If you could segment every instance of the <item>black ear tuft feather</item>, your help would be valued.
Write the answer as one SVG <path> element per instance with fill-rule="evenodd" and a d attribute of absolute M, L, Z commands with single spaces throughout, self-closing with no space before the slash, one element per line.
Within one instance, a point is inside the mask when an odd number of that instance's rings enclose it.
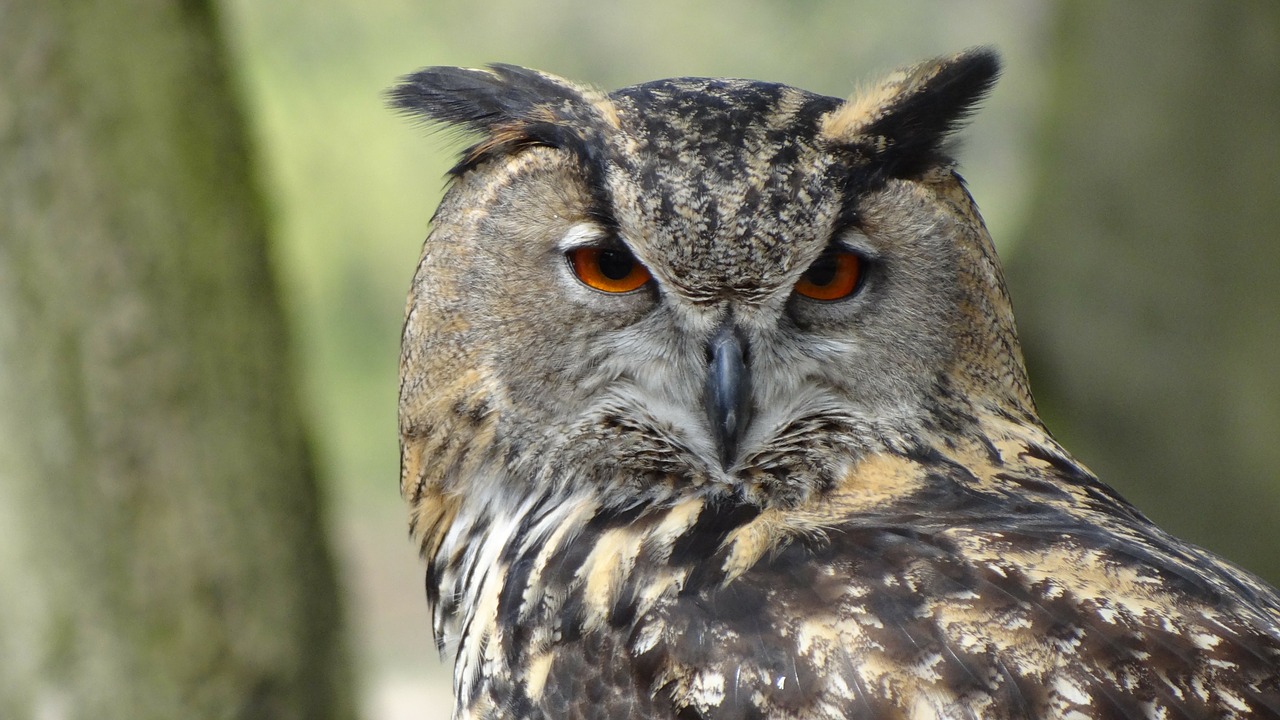
<path fill-rule="evenodd" d="M 853 98 L 835 112 L 828 124 L 828 133 L 872 156 L 883 174 L 892 177 L 916 177 L 930 169 L 949 162 L 944 150 L 948 139 L 962 126 L 993 87 L 1000 73 L 1000 60 L 991 48 L 974 48 L 949 57 L 940 58 L 896 73 L 866 96 Z"/>
<path fill-rule="evenodd" d="M 485 69 L 449 67 L 429 67 L 407 76 L 388 92 L 389 104 L 395 109 L 427 120 L 460 126 L 485 136 L 464 154 L 464 159 L 451 171 L 457 175 L 493 156 L 532 145 L 546 145 L 581 152 L 592 147 L 583 134 L 597 130 L 602 120 L 597 104 L 603 96 L 590 89 L 580 87 L 554 76 L 509 64 L 494 64 Z"/>
<path fill-rule="evenodd" d="M 433 121 L 463 125 L 475 131 L 489 131 L 498 126 L 527 119 L 536 107 L 565 101 L 582 100 L 566 87 L 539 73 L 512 65 L 499 64 L 490 66 L 487 70 L 455 67 L 429 67 L 407 76 L 388 92 L 389 103 L 394 108 L 410 115 L 421 116 Z"/>

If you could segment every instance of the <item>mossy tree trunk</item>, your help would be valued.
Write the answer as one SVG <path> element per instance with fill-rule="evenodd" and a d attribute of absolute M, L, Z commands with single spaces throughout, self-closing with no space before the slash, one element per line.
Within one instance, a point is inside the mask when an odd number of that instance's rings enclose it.
<path fill-rule="evenodd" d="M 1167 529 L 1214 549 L 1280 583 L 1280 293 L 1280 2 L 1061 2 L 1043 170 L 1028 229 L 1013 253 L 1008 273 L 1037 395 L 1051 425 L 1069 448 Z"/>
<path fill-rule="evenodd" d="M 335 579 L 287 357 L 286 334 L 265 247 L 264 216 L 211 5 L 200 0 L 0 1 L 0 555 L 0 718 L 343 718 L 352 716 L 348 661 L 341 635 Z"/>

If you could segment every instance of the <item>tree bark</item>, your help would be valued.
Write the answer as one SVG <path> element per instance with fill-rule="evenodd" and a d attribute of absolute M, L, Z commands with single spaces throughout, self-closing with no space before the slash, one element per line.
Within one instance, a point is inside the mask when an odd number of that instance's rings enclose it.
<path fill-rule="evenodd" d="M 1038 400 L 1065 445 L 1166 529 L 1216 550 L 1272 580 L 1280 581 L 1280 390 L 1280 201 L 1280 3 L 1108 2 L 1061 2 L 1042 178 L 1025 236 L 1015 247 L 1008 272 Z"/>
<path fill-rule="evenodd" d="M 123 0 L 119 1 L 1 0 L 0 10 L 0 503 L 0 717 L 13 718 L 346 718 L 352 715 L 348 660 L 340 629 L 336 584 L 286 350 L 286 334 L 266 251 L 264 213 L 210 4 L 197 0 Z"/>

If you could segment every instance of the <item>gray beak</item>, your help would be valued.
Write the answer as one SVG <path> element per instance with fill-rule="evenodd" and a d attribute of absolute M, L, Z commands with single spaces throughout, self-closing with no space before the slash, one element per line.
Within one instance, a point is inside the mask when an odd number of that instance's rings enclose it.
<path fill-rule="evenodd" d="M 704 392 L 704 406 L 718 447 L 721 466 L 727 469 L 737 457 L 740 441 L 750 420 L 750 376 L 748 371 L 745 340 L 730 319 L 725 319 L 708 344 L 708 368 Z"/>

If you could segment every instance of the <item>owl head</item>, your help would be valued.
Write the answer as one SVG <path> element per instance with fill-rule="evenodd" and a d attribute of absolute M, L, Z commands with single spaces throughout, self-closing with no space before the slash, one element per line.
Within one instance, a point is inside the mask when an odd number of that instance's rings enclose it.
<path fill-rule="evenodd" d="M 579 495 L 619 511 L 693 492 L 729 494 L 759 506 L 800 503 L 820 492 L 867 452 L 916 452 L 929 434 L 960 431 L 980 414 L 995 413 L 1037 423 L 1001 272 L 989 236 L 947 152 L 948 139 L 993 85 L 1000 67 L 994 53 L 980 48 L 900 71 L 845 101 L 765 82 L 694 78 L 660 80 L 606 94 L 541 72 L 502 64 L 483 69 L 430 68 L 409 76 L 390 93 L 395 107 L 428 121 L 454 125 L 476 138 L 452 173 L 412 283 L 403 338 L 400 403 L 403 488 L 422 520 L 443 529 L 467 503 L 499 508 Z"/>

